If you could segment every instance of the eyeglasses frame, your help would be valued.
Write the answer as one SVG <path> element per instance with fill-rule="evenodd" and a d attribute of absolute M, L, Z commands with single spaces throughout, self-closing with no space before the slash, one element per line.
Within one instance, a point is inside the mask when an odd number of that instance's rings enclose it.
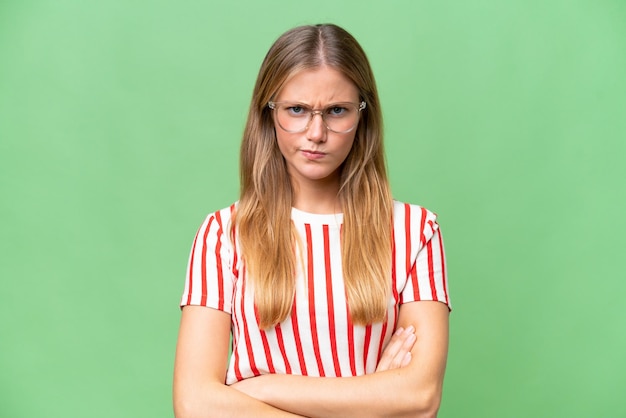
<path fill-rule="evenodd" d="M 306 125 L 303 129 L 294 131 L 285 129 L 278 121 L 278 124 L 283 131 L 290 133 L 300 133 L 308 130 L 315 115 L 319 114 L 321 117 L 325 127 L 332 132 L 342 134 L 351 132 L 357 127 L 359 122 L 361 111 L 366 108 L 366 101 L 362 101 L 357 105 L 356 103 L 348 102 L 341 102 L 330 104 L 322 109 L 311 109 L 309 119 Z M 359 118 L 354 126 L 347 130 L 343 131 L 335 131 L 329 127 L 324 117 L 324 111 L 334 106 L 344 105 L 348 104 L 356 106 Z M 307 105 L 296 102 L 284 101 L 268 101 L 268 107 L 272 110 L 277 110 L 277 105 L 284 104 L 294 104 L 306 107 Z"/>

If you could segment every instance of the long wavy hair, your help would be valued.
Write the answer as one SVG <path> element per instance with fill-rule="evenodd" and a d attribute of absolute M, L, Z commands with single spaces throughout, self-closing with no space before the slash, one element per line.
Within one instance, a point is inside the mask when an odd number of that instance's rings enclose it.
<path fill-rule="evenodd" d="M 284 159 L 278 147 L 272 113 L 267 103 L 277 96 L 284 84 L 300 71 L 327 66 L 341 72 L 353 82 L 367 106 L 362 113 L 351 150 L 341 167 L 339 196 L 344 222 L 341 237 L 342 266 L 349 311 L 353 323 L 363 325 L 384 320 L 391 286 L 392 200 L 386 169 L 383 146 L 382 116 L 375 80 L 366 55 L 356 40 L 342 28 L 330 23 L 291 29 L 278 38 L 268 52 L 261 66 L 254 89 L 240 152 L 240 197 L 232 225 L 233 236 L 237 234 L 247 276 L 253 286 L 260 327 L 268 328 L 286 319 L 290 314 L 294 297 L 298 238 L 291 220 L 293 189 Z"/>

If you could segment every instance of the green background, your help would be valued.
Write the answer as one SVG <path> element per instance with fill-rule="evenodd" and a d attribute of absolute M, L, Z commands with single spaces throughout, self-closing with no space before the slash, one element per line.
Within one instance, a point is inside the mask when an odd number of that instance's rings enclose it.
<path fill-rule="evenodd" d="M 333 22 L 344 26 L 359 40 L 370 57 L 378 82 L 385 116 L 388 159 L 395 198 L 426 206 L 438 213 L 444 231 L 453 304 L 450 354 L 440 417 L 626 417 L 626 316 L 623 305 L 626 289 L 622 264 L 625 250 L 626 54 L 626 3 L 622 0 L 556 1 L 331 1 L 301 2 L 0 0 L 0 415 L 4 417 L 171 417 L 171 375 L 186 263 L 194 233 L 207 213 L 233 203 L 238 193 L 238 147 L 256 73 L 268 47 L 285 30 L 304 23 Z"/>

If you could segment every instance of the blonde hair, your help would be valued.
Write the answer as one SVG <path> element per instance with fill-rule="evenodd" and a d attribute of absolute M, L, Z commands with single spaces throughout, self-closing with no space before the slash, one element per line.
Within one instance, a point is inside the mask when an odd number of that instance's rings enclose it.
<path fill-rule="evenodd" d="M 344 279 L 350 315 L 354 324 L 367 324 L 384 320 L 387 312 L 387 303 L 391 285 L 392 201 L 383 152 L 382 117 L 375 81 L 366 55 L 355 39 L 346 31 L 333 24 L 296 27 L 277 39 L 268 52 L 261 66 L 254 90 L 241 146 L 240 161 L 240 197 L 231 229 L 238 237 L 245 268 L 253 286 L 261 328 L 268 328 L 286 319 L 290 315 L 295 293 L 296 255 L 297 236 L 291 218 L 293 191 L 283 156 L 278 149 L 272 116 L 267 102 L 275 97 L 285 83 L 299 71 L 327 66 L 342 72 L 357 86 L 361 97 L 367 104 L 356 130 L 354 144 L 342 167 L 339 195 L 344 220 L 341 245 Z"/>

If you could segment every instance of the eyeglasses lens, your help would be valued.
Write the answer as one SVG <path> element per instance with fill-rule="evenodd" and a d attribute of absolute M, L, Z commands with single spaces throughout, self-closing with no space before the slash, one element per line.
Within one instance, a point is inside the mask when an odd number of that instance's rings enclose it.
<path fill-rule="evenodd" d="M 297 104 L 281 103 L 276 108 L 276 114 L 277 120 L 281 128 L 290 132 L 301 132 L 307 129 L 313 117 L 319 113 L 322 117 L 327 128 L 336 133 L 343 133 L 351 131 L 357 125 L 359 117 L 359 110 L 355 105 L 347 103 L 336 104 L 319 111 L 315 111 L 307 107 Z"/>

